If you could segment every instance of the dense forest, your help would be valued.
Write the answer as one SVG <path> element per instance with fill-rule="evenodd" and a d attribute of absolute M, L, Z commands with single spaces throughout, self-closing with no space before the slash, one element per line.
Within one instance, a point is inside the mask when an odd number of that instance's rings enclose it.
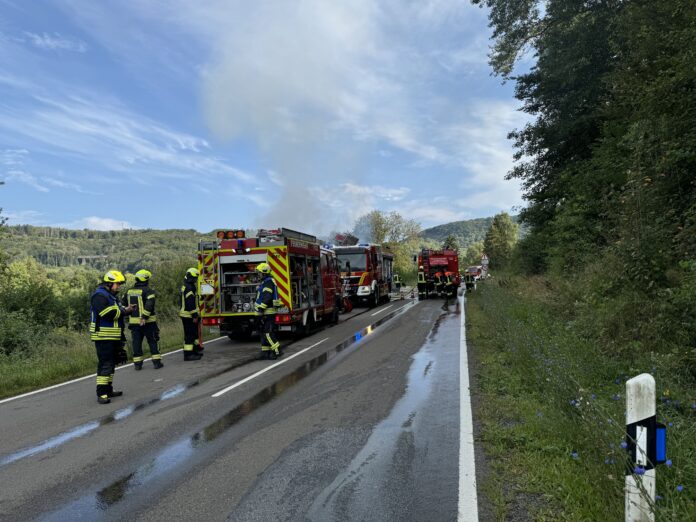
<path fill-rule="evenodd" d="M 205 234 L 192 230 L 169 229 L 165 230 L 134 230 L 112 231 L 76 230 L 25 225 L 8 226 L 0 238 L 0 248 L 11 259 L 33 258 L 45 266 L 62 267 L 80 264 L 101 270 L 116 267 L 124 271 L 135 271 L 139 268 L 150 266 L 180 258 L 189 258 L 194 261 L 198 240 L 213 237 L 212 233 Z"/>
<path fill-rule="evenodd" d="M 535 118 L 529 125 L 512 132 L 518 163 L 508 176 L 522 181 L 528 204 L 519 217 L 529 230 L 518 247 L 518 261 L 524 272 L 548 272 L 566 280 L 575 306 L 594 316 L 606 342 L 631 342 L 632 349 L 670 350 L 672 346 L 696 346 L 696 199 L 696 3 L 690 0 L 632 1 L 609 0 L 586 2 L 558 0 L 545 3 L 546 10 L 538 9 L 538 3 L 506 0 L 473 0 L 491 8 L 490 18 L 495 44 L 490 59 L 495 72 L 514 83 L 523 110 Z M 515 65 L 525 52 L 534 52 L 536 63 L 530 70 L 517 75 Z M 686 363 L 690 371 L 696 373 L 694 353 Z"/>

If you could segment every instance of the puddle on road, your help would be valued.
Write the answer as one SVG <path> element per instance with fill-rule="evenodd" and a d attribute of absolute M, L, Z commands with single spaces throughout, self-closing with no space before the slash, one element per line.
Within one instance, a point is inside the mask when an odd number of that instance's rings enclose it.
<path fill-rule="evenodd" d="M 406 311 L 417 303 L 413 302 L 402 307 L 356 333 L 336 346 L 308 361 L 294 371 L 262 390 L 192 436 L 182 439 L 168 446 L 146 464 L 95 493 L 87 495 L 46 516 L 41 520 L 58 521 L 79 518 L 96 519 L 112 506 L 124 499 L 130 494 L 138 490 L 146 490 L 145 484 L 164 476 L 174 468 L 191 458 L 196 450 L 203 448 L 209 443 L 215 440 L 233 426 L 264 404 L 269 402 L 286 391 L 294 385 L 349 347 L 358 346 L 361 340 L 373 333 L 376 328 Z"/>
<path fill-rule="evenodd" d="M 216 371 L 197 380 L 182 384 L 178 384 L 166 390 L 159 395 L 127 406 L 99 419 L 85 423 L 34 445 L 0 457 L 0 467 L 48 450 L 56 448 L 68 442 L 87 435 L 100 427 L 124 420 L 139 411 L 154 404 L 174 398 L 210 379 L 217 377 L 231 370 L 248 363 L 250 360 L 243 360 Z"/>
<path fill-rule="evenodd" d="M 442 362 L 434 352 L 445 343 L 455 342 L 459 344 L 459 329 L 448 329 L 438 335 L 441 325 L 459 312 L 458 308 L 454 310 L 450 309 L 438 317 L 423 346 L 412 357 L 412 363 L 408 373 L 406 391 L 387 417 L 375 427 L 367 442 L 343 472 L 338 475 L 333 482 L 318 495 L 307 512 L 307 519 L 324 522 L 334 520 L 342 520 L 347 512 L 352 519 L 361 520 L 371 519 L 374 513 L 386 513 L 384 489 L 393 476 L 393 466 L 399 447 L 399 442 L 405 434 L 413 433 L 418 429 L 414 425 L 419 413 L 431 398 L 434 379 L 434 373 Z"/>

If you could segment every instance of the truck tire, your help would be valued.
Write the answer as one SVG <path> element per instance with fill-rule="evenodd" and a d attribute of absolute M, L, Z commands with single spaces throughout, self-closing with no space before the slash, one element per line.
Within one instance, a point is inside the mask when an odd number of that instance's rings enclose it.
<path fill-rule="evenodd" d="M 380 302 L 379 287 L 376 287 L 375 290 L 369 300 L 369 308 L 373 308 L 377 306 Z"/>

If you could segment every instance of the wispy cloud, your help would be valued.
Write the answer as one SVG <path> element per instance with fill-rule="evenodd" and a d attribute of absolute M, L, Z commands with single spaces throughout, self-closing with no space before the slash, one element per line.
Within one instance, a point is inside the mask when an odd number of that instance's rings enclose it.
<path fill-rule="evenodd" d="M 84 189 L 80 184 L 49 176 L 36 176 L 29 172 L 25 165 L 30 156 L 29 150 L 24 149 L 5 149 L 0 152 L 0 165 L 8 167 L 3 173 L 4 179 L 11 182 L 18 182 L 29 186 L 40 192 L 49 192 L 51 187 L 67 190 L 71 190 L 83 194 L 90 194 L 94 195 L 98 193 Z"/>
<path fill-rule="evenodd" d="M 56 224 L 53 226 L 59 226 L 64 228 L 79 229 L 87 229 L 103 231 L 132 229 L 136 228 L 129 222 L 112 218 L 99 217 L 95 216 L 90 216 L 65 224 Z"/>
<path fill-rule="evenodd" d="M 0 138 L 3 132 L 16 138 L 20 135 L 25 142 L 37 144 L 58 157 L 76 158 L 92 169 L 99 167 L 109 172 L 117 171 L 143 185 L 152 185 L 157 179 L 188 180 L 200 183 L 229 180 L 251 183 L 255 181 L 252 175 L 231 165 L 213 152 L 207 140 L 190 134 L 178 132 L 160 123 L 137 114 L 113 100 L 96 99 L 90 95 L 50 95 L 37 86 L 32 86 L 30 103 L 10 109 L 0 106 Z M 54 180 L 50 184 L 66 188 L 70 184 L 75 188 L 76 184 L 69 181 Z"/>
<path fill-rule="evenodd" d="M 65 51 L 83 53 L 87 52 L 87 46 L 84 41 L 74 38 L 64 36 L 57 32 L 50 34 L 45 32 L 41 33 L 24 32 L 27 41 L 37 48 L 45 50 L 58 51 Z"/>

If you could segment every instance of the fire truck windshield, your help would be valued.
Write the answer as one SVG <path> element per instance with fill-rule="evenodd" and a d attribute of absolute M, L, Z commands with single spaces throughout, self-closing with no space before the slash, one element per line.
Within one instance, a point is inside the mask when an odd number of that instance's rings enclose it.
<path fill-rule="evenodd" d="M 338 255 L 339 265 L 342 272 L 347 272 L 347 263 L 349 263 L 351 272 L 362 271 L 366 271 L 366 259 L 367 257 L 365 253 L 342 253 Z"/>

